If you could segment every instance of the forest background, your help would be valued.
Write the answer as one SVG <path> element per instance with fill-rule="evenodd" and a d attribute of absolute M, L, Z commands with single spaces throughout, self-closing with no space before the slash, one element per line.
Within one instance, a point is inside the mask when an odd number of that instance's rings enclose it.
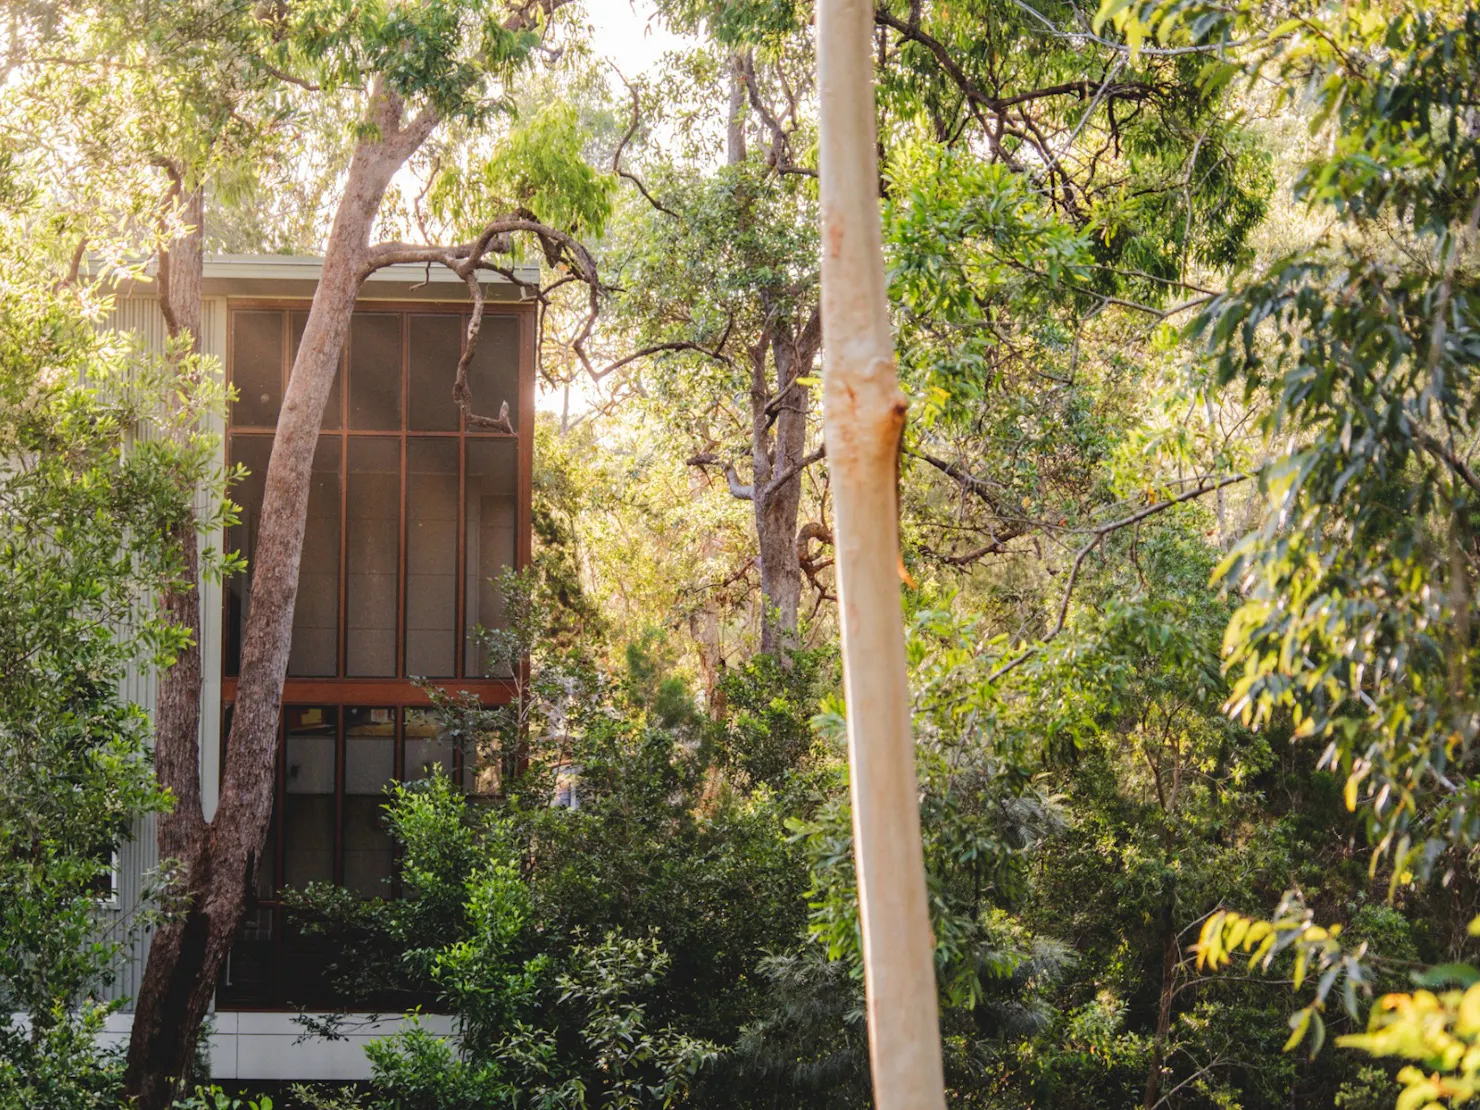
<path fill-rule="evenodd" d="M 342 941 L 344 990 L 450 1010 L 461 1022 L 458 1050 L 416 1029 L 376 1045 L 368 1087 L 271 1091 L 279 1104 L 407 1110 L 497 1106 L 868 1106 L 870 1101 L 838 666 L 827 465 L 816 403 L 827 354 L 819 316 L 813 13 L 803 0 L 660 0 L 652 14 L 673 48 L 640 76 L 598 53 L 586 12 L 567 2 L 12 3 L 7 5 L 0 138 L 0 531 L 0 738 L 0 1105 L 231 1105 L 201 1071 L 154 1083 L 96 1041 L 107 1006 L 90 999 L 119 949 L 93 941 L 100 860 L 143 812 L 181 812 L 145 717 L 117 694 L 124 667 L 145 658 L 168 674 L 190 655 L 177 604 L 202 575 L 240 572 L 231 552 L 182 557 L 233 512 L 208 425 L 228 398 L 184 331 L 163 358 L 94 328 L 118 278 L 190 252 L 322 253 L 360 152 L 400 131 L 373 112 L 383 88 L 439 114 L 369 212 L 372 242 L 478 241 L 494 266 L 542 257 L 533 567 L 502 582 L 512 621 L 486 638 L 493 659 L 530 659 L 529 679 L 507 711 L 444 699 L 442 713 L 470 751 L 503 770 L 495 796 L 469 802 L 443 781 L 389 795 L 385 816 L 402 849 L 402 898 L 366 902 L 328 886 L 297 892 L 300 920 Z M 1480 910 L 1471 776 L 1475 734 L 1477 227 L 1480 222 L 1480 11 L 1467 7 L 1074 3 L 887 1 L 875 10 L 883 226 L 901 378 L 912 402 L 898 470 L 903 591 L 948 1091 L 953 1107 L 1338 1107 L 1457 1105 L 1477 1089 L 1480 1001 L 1469 931 Z M 155 913 L 163 929 L 188 918 L 193 879 L 164 868 Z"/>

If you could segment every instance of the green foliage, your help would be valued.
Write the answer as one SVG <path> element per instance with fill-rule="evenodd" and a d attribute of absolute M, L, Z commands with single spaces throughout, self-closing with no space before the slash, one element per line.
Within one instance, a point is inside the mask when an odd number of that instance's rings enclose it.
<path fill-rule="evenodd" d="M 806 766 L 816 744 L 810 720 L 821 691 L 836 685 L 832 652 L 796 652 L 784 668 L 776 658 L 760 654 L 725 672 L 718 687 L 726 712 L 708 743 L 717 764 L 748 783 L 781 789 L 798 768 Z"/>
<path fill-rule="evenodd" d="M 377 1090 L 368 1103 L 370 1110 L 455 1110 L 505 1106 L 531 1106 L 555 1110 L 634 1110 L 639 1107 L 683 1105 L 695 1073 L 718 1054 L 714 1046 L 668 1028 L 648 1029 L 643 1005 L 633 1000 L 634 993 L 652 985 L 667 968 L 667 958 L 656 940 L 638 941 L 611 932 L 599 944 L 575 944 L 570 957 L 572 970 L 559 974 L 548 992 L 552 997 L 535 1026 L 516 1019 L 479 1053 L 456 1055 L 447 1042 L 416 1027 L 368 1047 Z M 564 1018 L 569 1024 L 549 1027 Z"/>
<path fill-rule="evenodd" d="M 196 487 L 221 489 L 216 439 L 202 430 L 222 396 L 208 367 L 188 358 L 182 385 L 164 360 L 142 354 L 127 337 L 96 329 L 107 302 L 91 289 L 55 285 L 46 275 L 48 234 L 25 230 L 33 211 L 24 205 L 0 217 L 0 255 L 13 276 L 0 289 L 0 765 L 0 999 L 0 1105 L 47 1107 L 109 1105 L 120 1077 L 120 1060 L 95 1042 L 104 1019 L 116 1007 L 93 996 L 115 976 L 121 952 L 150 919 L 147 908 L 125 923 L 99 901 L 99 884 L 108 882 L 114 852 L 132 836 L 139 819 L 170 804 L 154 782 L 147 714 L 121 694 L 128 669 L 168 663 L 186 640 L 155 606 L 158 591 L 179 584 L 180 564 L 170 534 L 188 520 Z M 204 526 L 219 529 L 225 508 Z"/>
<path fill-rule="evenodd" d="M 671 958 L 655 936 L 634 940 L 613 929 L 598 943 L 587 943 L 580 928 L 572 929 L 568 948 L 532 931 L 530 914 L 538 873 L 499 858 L 509 851 L 513 816 L 468 803 L 441 777 L 410 788 L 399 787 L 387 805 L 390 830 L 404 851 L 402 899 L 361 905 L 323 888 L 311 888 L 296 904 L 321 916 L 315 928 L 346 934 L 355 930 L 400 956 L 401 981 L 428 986 L 458 1020 L 459 1050 L 418 1026 L 369 1047 L 377 1087 L 369 1105 L 377 1110 L 446 1110 L 450 1108 L 532 1104 L 549 1107 L 626 1107 L 682 1103 L 696 1072 L 716 1057 L 716 1047 L 671 1026 L 653 1027 L 646 1018 L 653 992 L 669 973 Z M 366 967 L 393 981 L 394 971 L 362 959 L 346 969 L 364 989 Z M 548 950 L 526 956 L 536 945 Z"/>
<path fill-rule="evenodd" d="M 746 975 L 773 938 L 791 939 L 800 925 L 801 867 L 785 836 L 775 795 L 763 788 L 717 792 L 698 755 L 703 725 L 655 635 L 630 647 L 625 674 L 611 676 L 540 646 L 546 611 L 530 574 L 501 579 L 511 619 L 507 628 L 483 634 L 504 664 L 517 664 L 521 651 L 533 655 L 530 677 L 514 706 L 492 709 L 445 697 L 437 705 L 471 759 L 497 759 L 520 721 L 535 722 L 493 796 L 465 798 L 443 777 L 393 789 L 386 801 L 387 826 L 401 849 L 401 897 L 363 901 L 345 891 L 318 885 L 291 898 L 310 929 L 335 937 L 344 956 L 333 970 L 350 996 L 431 997 L 459 1019 L 459 1054 L 420 1029 L 375 1048 L 380 1108 L 502 1105 L 526 1096 L 547 1107 L 677 1105 L 719 1054 L 717 1038 L 732 1039 L 749 1009 Z M 579 772 L 572 806 L 554 805 L 560 768 Z"/>
<path fill-rule="evenodd" d="M 174 1103 L 174 1110 L 273 1110 L 273 1100 L 265 1096 L 259 1099 L 252 1099 L 233 1096 L 217 1085 L 196 1086 L 191 1095 Z"/>
<path fill-rule="evenodd" d="M 510 13 L 498 0 L 441 0 L 411 5 L 372 0 L 313 0 L 273 10 L 260 24 L 269 55 L 293 68 L 306 67 L 327 91 L 362 85 L 367 74 L 382 74 L 388 87 L 414 103 L 426 101 L 444 119 L 477 120 L 507 104 L 485 96 L 489 80 L 507 77 L 524 62 L 539 36 L 533 28 L 510 29 L 504 25 Z"/>
<path fill-rule="evenodd" d="M 1260 41 L 1253 60 L 1318 90 L 1320 108 L 1312 125 L 1333 135 L 1332 151 L 1305 164 L 1296 186 L 1301 196 L 1351 231 L 1380 219 L 1405 246 L 1388 252 L 1354 235 L 1334 234 L 1256 274 L 1207 307 L 1194 328 L 1211 346 L 1216 384 L 1241 383 L 1247 397 L 1266 397 L 1265 435 L 1294 445 L 1273 452 L 1260 477 L 1269 505 L 1265 523 L 1230 558 L 1220 572 L 1247 596 L 1226 637 L 1236 682 L 1232 708 L 1250 722 L 1269 722 L 1275 712 L 1289 712 L 1300 734 L 1325 742 L 1323 762 L 1347 776 L 1349 807 L 1361 806 L 1381 844 L 1396 857 L 1395 880 L 1431 869 L 1449 843 L 1471 839 L 1477 826 L 1469 788 L 1456 789 L 1451 775 L 1464 775 L 1475 722 L 1469 659 L 1474 589 L 1464 562 L 1472 543 L 1472 487 L 1456 447 L 1470 436 L 1475 406 L 1474 237 L 1479 208 L 1474 137 L 1457 127 L 1451 109 L 1476 83 L 1468 58 L 1478 13 L 1464 10 L 1449 18 L 1303 14 L 1281 26 L 1250 25 Z"/>
<path fill-rule="evenodd" d="M 543 223 L 583 236 L 600 236 L 611 213 L 615 178 L 595 170 L 583 155 L 587 138 L 575 107 L 564 102 L 545 105 L 511 129 L 486 160 L 470 168 L 448 167 L 430 184 L 428 201 L 432 214 L 454 226 L 464 238 L 477 235 L 492 210 L 524 210 Z"/>
<path fill-rule="evenodd" d="M 9 1021 L 0 1026 L 0 1105 L 9 1110 L 68 1110 L 111 1110 L 118 1105 L 123 1063 L 119 1051 L 101 1049 L 98 1042 L 106 1016 L 112 1008 L 88 1001 L 74 1011 L 59 1005 L 36 1026 L 35 1035 Z M 71 931 L 71 939 L 79 939 L 75 931 Z"/>

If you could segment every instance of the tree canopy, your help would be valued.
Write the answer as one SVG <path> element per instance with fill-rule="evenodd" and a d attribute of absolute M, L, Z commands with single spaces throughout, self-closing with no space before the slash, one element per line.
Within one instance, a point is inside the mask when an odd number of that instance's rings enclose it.
<path fill-rule="evenodd" d="M 312 447 L 360 282 L 398 261 L 452 270 L 482 311 L 481 274 L 513 279 L 538 307 L 532 562 L 498 582 L 509 620 L 477 637 L 518 687 L 507 707 L 428 687 L 436 715 L 483 777 L 470 794 L 445 777 L 390 788 L 379 815 L 397 846 L 397 879 L 375 898 L 323 883 L 288 892 L 295 924 L 337 953 L 327 971 L 348 1008 L 452 1013 L 455 1042 L 417 1026 L 374 1045 L 369 1085 L 269 1092 L 282 1103 L 343 1109 L 872 1106 L 839 633 L 835 477 L 820 401 L 831 349 L 822 314 L 816 11 L 803 0 L 658 0 L 642 12 L 675 46 L 641 73 L 588 26 L 592 11 L 558 0 L 295 0 L 14 4 L 7 12 L 0 131 L 0 741 L 0 1106 L 231 1105 L 189 1062 L 265 836 Z M 869 28 L 877 96 L 877 204 L 898 373 L 910 406 L 893 471 L 916 769 L 947 1103 L 950 1107 L 1462 1107 L 1480 1091 L 1476 751 L 1480 214 L 1480 7 L 1388 4 L 879 0 Z M 322 254 L 326 262 L 274 447 L 275 539 L 257 554 L 295 583 L 260 609 L 216 819 L 198 810 L 198 597 L 203 582 L 244 569 L 218 542 L 234 511 L 215 421 L 228 399 L 222 368 L 200 353 L 200 258 L 215 250 Z M 159 830 L 154 952 L 128 1066 L 97 1041 L 124 937 L 100 931 L 111 845 Z M 107 322 L 122 283 L 157 290 L 172 339 L 151 352 Z M 470 421 L 508 422 L 469 391 L 464 357 L 456 400 Z M 158 676 L 154 716 L 122 683 L 132 667 Z M 197 959 L 181 938 L 199 925 L 213 938 Z"/>

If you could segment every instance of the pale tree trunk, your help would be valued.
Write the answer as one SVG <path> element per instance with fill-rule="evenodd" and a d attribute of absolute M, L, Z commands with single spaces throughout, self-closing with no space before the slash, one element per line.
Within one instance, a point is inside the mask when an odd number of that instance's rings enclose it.
<path fill-rule="evenodd" d="M 818 19 L 823 325 L 828 347 L 825 363 L 824 427 L 835 506 L 834 534 L 848 727 L 854 838 L 874 1092 L 877 1110 L 943 1110 L 944 1101 L 935 976 L 925 882 L 900 604 L 896 467 L 906 408 L 892 356 L 878 205 L 870 43 L 874 6 L 861 0 L 819 0 Z"/>
<path fill-rule="evenodd" d="M 195 1045 L 222 967 L 242 920 L 271 815 L 273 771 L 282 691 L 288 657 L 312 463 L 324 409 L 366 263 L 370 234 L 390 178 L 435 126 L 430 115 L 404 124 L 400 101 L 376 85 L 369 110 L 380 137 L 361 141 L 353 155 L 325 254 L 321 275 L 283 403 L 267 473 L 262 508 L 263 526 L 255 554 L 251 613 L 246 627 L 239 684 L 218 809 L 209 825 L 199 818 L 198 765 L 186 766 L 183 710 L 178 725 L 179 754 L 164 773 L 196 781 L 193 805 L 160 823 L 160 852 L 181 862 L 184 911 L 153 934 L 130 1039 L 125 1087 L 138 1110 L 167 1110 L 188 1076 Z M 194 261 L 194 320 L 199 331 L 199 246 Z M 177 679 L 167 675 L 160 692 L 185 683 L 186 671 Z M 194 661 L 195 704 L 199 703 L 199 654 Z M 189 756 L 199 759 L 193 736 Z"/>

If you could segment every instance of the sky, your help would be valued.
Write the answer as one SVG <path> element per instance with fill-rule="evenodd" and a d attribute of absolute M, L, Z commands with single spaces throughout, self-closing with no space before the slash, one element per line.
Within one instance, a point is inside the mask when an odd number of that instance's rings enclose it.
<path fill-rule="evenodd" d="M 597 54 L 612 60 L 629 80 L 644 73 L 658 62 L 664 52 L 680 45 L 683 40 L 665 29 L 654 16 L 653 0 L 586 0 L 587 17 L 594 31 L 593 46 Z"/>
<path fill-rule="evenodd" d="M 592 29 L 592 47 L 596 57 L 607 59 L 618 68 L 627 80 L 632 81 L 647 73 L 657 65 L 665 52 L 681 48 L 687 40 L 668 31 L 655 16 L 653 0 L 585 0 L 586 18 Z M 589 407 L 594 396 L 585 380 L 579 378 L 572 388 L 569 400 L 571 417 L 578 416 Z M 537 390 L 537 409 L 558 414 L 562 411 L 565 400 L 562 392 Z"/>

